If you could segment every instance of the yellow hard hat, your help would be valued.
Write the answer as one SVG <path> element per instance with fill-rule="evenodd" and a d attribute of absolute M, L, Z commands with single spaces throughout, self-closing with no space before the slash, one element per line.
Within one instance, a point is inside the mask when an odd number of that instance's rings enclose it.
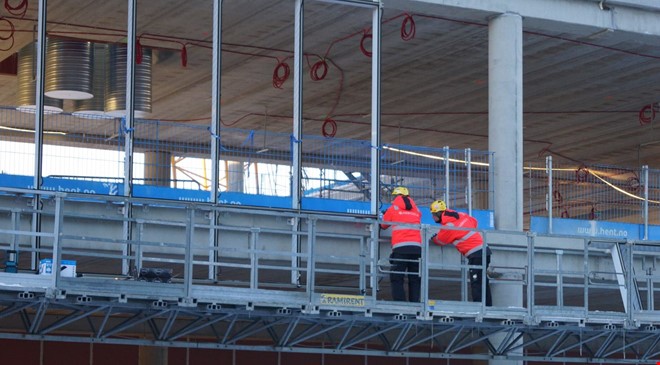
<path fill-rule="evenodd" d="M 408 188 L 400 186 L 395 188 L 394 188 L 392 192 L 392 195 L 403 195 L 408 196 L 409 194 Z"/>
<path fill-rule="evenodd" d="M 447 208 L 446 203 L 442 200 L 435 200 L 430 206 L 431 213 L 433 213 L 433 214 L 447 210 Z"/>

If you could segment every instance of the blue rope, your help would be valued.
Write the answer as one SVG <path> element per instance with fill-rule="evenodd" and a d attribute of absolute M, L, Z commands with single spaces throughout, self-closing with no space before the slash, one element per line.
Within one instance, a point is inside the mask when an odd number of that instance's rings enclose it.
<path fill-rule="evenodd" d="M 121 118 L 120 127 L 120 133 L 123 135 L 131 133 L 134 131 L 134 128 L 127 128 L 126 123 L 126 118 L 124 117 Z"/>

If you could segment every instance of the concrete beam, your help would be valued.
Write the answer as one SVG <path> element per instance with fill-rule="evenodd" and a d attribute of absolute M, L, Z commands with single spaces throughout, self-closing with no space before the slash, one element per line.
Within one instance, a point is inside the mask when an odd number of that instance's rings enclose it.
<path fill-rule="evenodd" d="M 660 36 L 660 2 L 653 0 L 515 0 L 500 1 L 480 0 L 389 0 L 385 3 L 385 8 L 429 11 L 430 7 L 447 7 L 453 9 L 441 12 L 445 14 L 451 14 L 456 11 L 477 12 L 484 12 L 486 16 L 505 13 L 516 13 L 527 19 L 533 19 L 577 25 L 655 36 Z"/>

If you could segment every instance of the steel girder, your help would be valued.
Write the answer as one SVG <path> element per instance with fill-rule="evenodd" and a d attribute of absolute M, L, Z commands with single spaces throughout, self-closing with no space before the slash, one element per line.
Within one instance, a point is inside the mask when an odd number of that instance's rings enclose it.
<path fill-rule="evenodd" d="M 0 338 L 163 346 L 286 352 L 324 353 L 359 355 L 437 358 L 490 359 L 587 363 L 597 362 L 643 364 L 653 364 L 660 359 L 660 330 L 653 326 L 635 329 L 606 325 L 583 325 L 553 322 L 530 325 L 512 321 L 490 320 L 476 321 L 472 318 L 447 318 L 418 319 L 404 316 L 351 314 L 334 311 L 309 314 L 299 310 L 210 305 L 188 306 L 175 302 L 135 300 L 123 302 L 85 297 L 69 298 L 51 298 L 43 296 L 22 296 L 18 298 L 9 294 L 0 298 Z"/>

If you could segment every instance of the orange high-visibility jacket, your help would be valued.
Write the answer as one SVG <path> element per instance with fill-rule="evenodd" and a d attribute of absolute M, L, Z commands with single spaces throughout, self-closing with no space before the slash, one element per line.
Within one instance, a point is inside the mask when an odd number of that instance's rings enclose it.
<path fill-rule="evenodd" d="M 479 232 L 466 230 L 452 230 L 440 228 L 437 234 L 431 239 L 435 244 L 442 245 L 453 244 L 462 255 L 467 256 L 483 247 L 483 237 Z M 457 212 L 459 216 L 458 220 L 454 217 L 443 214 L 442 217 L 441 225 L 451 227 L 462 228 L 477 228 L 477 220 L 465 213 Z M 451 212 L 456 211 L 447 210 Z"/>
<path fill-rule="evenodd" d="M 394 200 L 392 204 L 386 211 L 383 216 L 383 221 L 392 222 L 392 232 L 391 243 L 393 249 L 405 246 L 421 246 L 421 234 L 419 228 L 407 227 L 399 225 L 396 223 L 417 224 L 421 224 L 421 213 L 412 198 L 408 197 L 409 201 L 411 205 L 411 209 L 407 210 L 404 201 L 403 196 L 399 195 Z M 386 229 L 391 226 L 388 224 L 381 224 L 381 228 Z"/>

